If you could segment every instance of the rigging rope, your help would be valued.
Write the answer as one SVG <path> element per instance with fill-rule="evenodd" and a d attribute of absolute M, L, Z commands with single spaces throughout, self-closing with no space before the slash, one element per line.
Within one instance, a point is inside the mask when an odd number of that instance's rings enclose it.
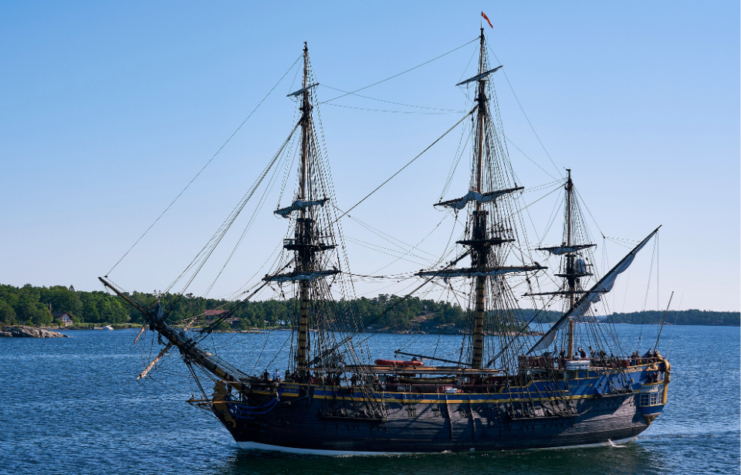
<path fill-rule="evenodd" d="M 330 106 L 345 108 L 364 111 L 381 112 L 387 113 L 410 114 L 438 115 L 450 114 L 455 113 L 459 113 L 462 111 L 442 112 L 432 112 L 410 111 L 390 110 L 386 110 L 366 108 L 345 105 L 337 104 L 326 104 Z"/>
<path fill-rule="evenodd" d="M 371 84 L 333 98 L 319 103 L 320 104 L 325 104 L 346 96 L 369 88 L 390 80 L 414 70 L 435 61 L 456 51 L 474 42 L 479 40 L 478 37 L 458 47 L 432 59 L 399 73 L 382 80 L 376 82 Z"/>
<path fill-rule="evenodd" d="M 512 141 L 509 137 L 505 136 L 506 141 L 508 142 L 515 147 L 518 151 L 535 165 L 542 170 L 542 171 L 555 180 L 557 179 L 554 176 L 549 173 L 542 167 L 530 157 Z"/>
<path fill-rule="evenodd" d="M 226 140 L 206 163 L 191 180 L 180 192 L 175 198 L 145 231 L 135 242 L 113 266 L 105 275 L 107 277 L 141 240 L 156 224 L 190 186 L 200 175 L 239 131 L 282 81 L 303 56 L 299 56 L 290 67 L 250 113 Z"/>
<path fill-rule="evenodd" d="M 288 137 L 283 143 L 278 151 L 271 160 L 251 188 L 233 210 L 208 243 L 167 289 L 168 292 L 193 266 L 198 264 L 200 257 L 200 263 L 193 274 L 182 289 L 180 295 L 183 295 L 189 286 L 203 267 L 239 215 L 258 188 L 270 170 L 281 155 L 283 151 L 298 127 L 301 123 L 297 123 L 292 130 Z"/>
<path fill-rule="evenodd" d="M 338 221 L 358 206 L 404 170 L 436 144 L 450 132 L 456 128 L 461 123 L 471 114 L 477 109 L 475 107 L 438 138 L 431 144 L 386 180 L 341 215 L 336 218 L 334 222 Z"/>
<path fill-rule="evenodd" d="M 438 108 L 407 104 L 380 99 L 358 94 L 357 94 L 323 84 L 320 86 L 326 88 L 349 94 L 359 97 L 367 99 L 391 104 L 404 106 L 408 107 L 417 108 L 440 111 L 444 112 L 457 113 L 464 113 L 466 110 L 457 110 Z"/>
<path fill-rule="evenodd" d="M 509 79 L 504 68 L 501 69 L 512 93 L 515 98 L 517 103 L 526 119 L 530 127 L 537 139 L 543 149 L 556 170 L 561 177 L 564 177 L 560 170 L 556 165 L 554 161 L 537 133 L 534 128 L 531 122 L 519 100 Z M 493 50 L 488 44 L 487 41 L 487 46 L 497 61 L 501 64 Z"/>

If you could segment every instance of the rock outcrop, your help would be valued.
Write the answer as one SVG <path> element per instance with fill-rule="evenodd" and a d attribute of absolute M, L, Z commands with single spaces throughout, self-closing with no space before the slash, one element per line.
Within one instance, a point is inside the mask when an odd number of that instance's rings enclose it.
<path fill-rule="evenodd" d="M 12 327 L 5 327 L 0 330 L 0 337 L 15 337 L 38 338 L 54 338 L 67 337 L 69 336 L 57 332 L 23 326 L 14 326 Z"/>

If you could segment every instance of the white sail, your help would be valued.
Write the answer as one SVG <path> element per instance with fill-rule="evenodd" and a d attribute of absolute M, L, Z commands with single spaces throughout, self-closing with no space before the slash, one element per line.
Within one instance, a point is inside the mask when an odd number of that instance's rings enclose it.
<path fill-rule="evenodd" d="M 602 294 L 607 293 L 613 289 L 617 276 L 628 269 L 637 254 L 650 240 L 658 231 L 658 227 L 625 257 L 583 296 L 579 299 L 572 310 L 568 312 L 557 322 L 552 327 L 528 353 L 542 350 L 550 346 L 555 339 L 557 333 L 570 319 L 582 317 L 587 313 L 592 304 L 599 302 Z"/>
<path fill-rule="evenodd" d="M 471 191 L 467 194 L 464 197 L 448 201 L 435 204 L 434 206 L 438 206 L 449 207 L 458 210 L 463 209 L 468 202 L 475 201 L 481 203 L 485 203 L 495 201 L 498 197 L 517 191 L 524 189 L 524 187 L 518 187 L 509 189 L 495 191 L 481 194 L 475 191 Z"/>
<path fill-rule="evenodd" d="M 329 199 L 325 198 L 321 200 L 312 201 L 308 200 L 297 200 L 293 202 L 291 206 L 285 208 L 277 209 L 274 213 L 284 218 L 288 218 L 292 212 L 313 206 L 321 206 L 325 204 Z"/>

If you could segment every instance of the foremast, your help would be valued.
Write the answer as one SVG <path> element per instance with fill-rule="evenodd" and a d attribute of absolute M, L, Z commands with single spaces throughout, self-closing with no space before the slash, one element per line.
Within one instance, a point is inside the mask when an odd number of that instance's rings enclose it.
<path fill-rule="evenodd" d="M 266 275 L 263 281 L 281 284 L 291 282 L 297 285 L 299 309 L 294 323 L 295 345 L 293 352 L 293 366 L 303 378 L 311 365 L 311 352 L 318 349 L 319 341 L 311 342 L 310 330 L 317 322 L 312 320 L 312 306 L 315 300 L 328 298 L 328 287 L 319 281 L 325 278 L 341 273 L 335 266 L 328 270 L 330 259 L 321 256 L 324 252 L 336 248 L 332 226 L 332 221 L 326 209 L 321 222 L 317 221 L 322 216 L 318 209 L 325 207 L 331 193 L 323 175 L 327 173 L 319 159 L 320 153 L 317 149 L 313 111 L 314 90 L 318 83 L 311 83 L 312 75 L 307 44 L 304 42 L 302 88 L 288 95 L 288 97 L 300 97 L 300 106 L 301 116 L 299 122 L 301 133 L 298 178 L 298 185 L 293 202 L 290 206 L 276 210 L 275 214 L 285 218 L 295 218 L 293 237 L 284 240 L 283 249 L 293 254 L 292 261 L 294 268 L 292 272 Z"/>

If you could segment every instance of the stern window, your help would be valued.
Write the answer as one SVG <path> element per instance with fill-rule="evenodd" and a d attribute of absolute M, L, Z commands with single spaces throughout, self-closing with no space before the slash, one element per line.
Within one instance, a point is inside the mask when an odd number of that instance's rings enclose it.
<path fill-rule="evenodd" d="M 640 406 L 649 406 L 658 405 L 662 403 L 662 398 L 663 390 L 656 392 L 648 393 L 644 393 L 640 394 L 640 398 L 639 403 Z"/>

